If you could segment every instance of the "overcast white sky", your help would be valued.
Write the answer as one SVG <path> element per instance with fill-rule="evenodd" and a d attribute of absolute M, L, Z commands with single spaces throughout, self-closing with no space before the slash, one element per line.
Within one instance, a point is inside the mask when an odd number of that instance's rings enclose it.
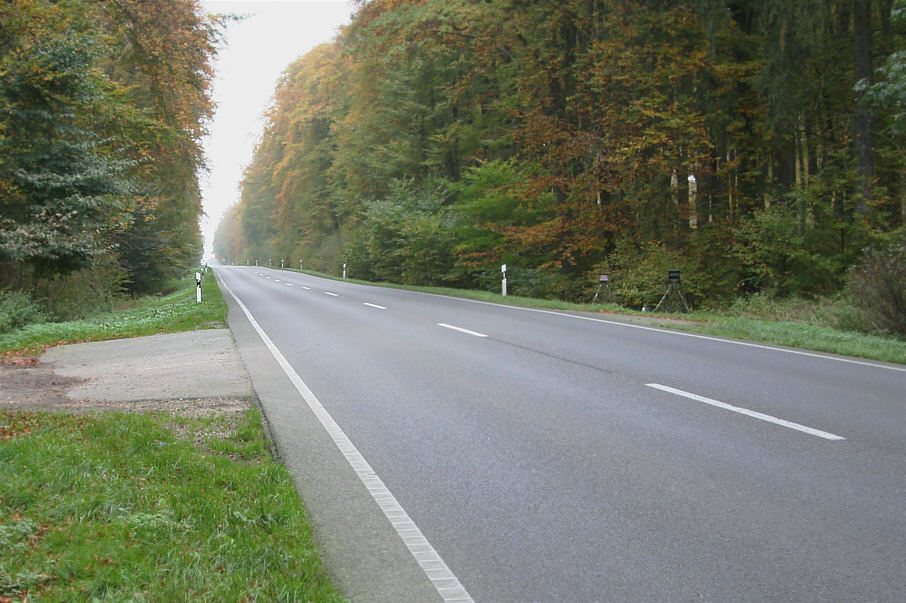
<path fill-rule="evenodd" d="M 202 9 L 207 13 L 229 13 L 249 15 L 244 21 L 229 24 L 226 38 L 227 46 L 221 50 L 217 58 L 213 97 L 217 107 L 205 145 L 209 171 L 201 180 L 204 212 L 202 223 L 206 257 L 210 257 L 214 233 L 226 209 L 239 200 L 239 184 L 243 170 L 250 162 L 255 143 L 259 139 L 264 122 L 263 115 L 271 100 L 277 81 L 290 63 L 319 44 L 332 40 L 341 26 L 349 22 L 353 9 L 352 3 L 346 0 L 202 0 Z"/>

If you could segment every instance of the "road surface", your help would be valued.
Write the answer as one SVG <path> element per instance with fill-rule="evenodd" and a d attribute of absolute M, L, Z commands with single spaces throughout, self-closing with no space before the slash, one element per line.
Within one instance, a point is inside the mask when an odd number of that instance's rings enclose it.
<path fill-rule="evenodd" d="M 665 331 L 579 314 L 518 308 L 324 279 L 292 272 L 253 267 L 221 267 L 216 269 L 231 305 L 230 322 L 284 458 L 301 477 L 300 486 L 325 549 L 326 562 L 354 600 L 423 600 L 429 596 L 481 601 L 775 600 L 906 601 L 906 373 L 904 367 Z M 371 590 L 385 562 L 389 568 L 386 583 L 398 592 Z"/>

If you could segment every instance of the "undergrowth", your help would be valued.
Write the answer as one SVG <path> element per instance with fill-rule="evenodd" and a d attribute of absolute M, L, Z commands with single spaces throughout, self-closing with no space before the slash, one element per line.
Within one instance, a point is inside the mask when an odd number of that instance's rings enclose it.
<path fill-rule="evenodd" d="M 126 309 L 98 314 L 84 319 L 64 322 L 46 322 L 31 324 L 6 333 L 0 333 L 0 352 L 21 351 L 28 353 L 36 353 L 46 346 L 59 344 L 112 339 L 225 326 L 226 306 L 213 276 L 210 272 L 202 283 L 202 303 L 196 303 L 196 288 L 194 274 L 178 282 L 178 288 L 168 295 L 143 297 L 137 300 Z"/>

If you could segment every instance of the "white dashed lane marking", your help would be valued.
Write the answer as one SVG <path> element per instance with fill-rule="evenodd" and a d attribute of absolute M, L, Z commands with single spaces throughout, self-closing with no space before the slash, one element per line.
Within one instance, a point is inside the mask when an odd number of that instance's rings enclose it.
<path fill-rule="evenodd" d="M 748 416 L 825 439 L 834 441 L 845 440 L 844 437 L 765 414 L 744 408 L 735 406 L 699 395 L 656 383 L 650 383 L 646 386 L 710 405 L 719 408 Z"/>
<path fill-rule="evenodd" d="M 488 335 L 481 333 L 452 325 L 444 323 L 437 323 L 438 326 L 456 331 L 474 336 L 484 338 Z"/>

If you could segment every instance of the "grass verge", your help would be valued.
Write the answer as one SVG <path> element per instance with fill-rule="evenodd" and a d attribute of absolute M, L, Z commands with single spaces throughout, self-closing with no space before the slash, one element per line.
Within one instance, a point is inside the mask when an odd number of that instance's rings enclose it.
<path fill-rule="evenodd" d="M 16 600 L 69 601 L 78 600 L 343 601 L 325 574 L 302 507 L 286 469 L 271 458 L 258 413 L 252 410 L 240 419 L 225 417 L 172 417 L 165 413 L 80 415 L 0 410 L 0 603 Z M 187 278 L 176 291 L 166 296 L 142 298 L 129 308 L 73 322 L 36 324 L 0 336 L 0 352 L 34 354 L 51 344 L 119 338 L 224 326 L 227 307 L 211 274 L 203 281 L 203 303 L 196 303 L 194 278 Z"/>
<path fill-rule="evenodd" d="M 844 331 L 803 321 L 785 320 L 767 320 L 746 316 L 735 316 L 722 313 L 697 311 L 689 314 L 658 314 L 631 311 L 614 304 L 579 304 L 560 301 L 501 295 L 493 292 L 389 284 L 346 279 L 350 282 L 374 286 L 390 287 L 516 306 L 598 314 L 608 314 L 607 318 L 643 323 L 663 328 L 817 351 L 906 365 L 906 341 L 893 336 L 875 335 L 852 331 Z M 301 271 L 316 276 L 340 280 L 337 276 L 311 271 Z"/>
<path fill-rule="evenodd" d="M 786 321 L 767 321 L 750 318 L 715 315 L 705 315 L 700 319 L 681 324 L 669 324 L 665 322 L 654 322 L 658 326 L 709 335 L 739 339 L 750 341 L 893 363 L 906 365 L 906 342 L 896 338 L 841 330 L 798 322 Z M 703 316 L 697 313 L 696 317 Z"/>
<path fill-rule="evenodd" d="M 180 281 L 177 290 L 165 296 L 147 296 L 136 301 L 134 307 L 101 314 L 77 321 L 32 324 L 12 332 L 0 334 L 0 353 L 15 351 L 24 354 L 37 354 L 50 345 L 141 336 L 169 332 L 178 332 L 204 328 L 225 327 L 226 305 L 212 273 L 208 273 L 202 284 L 202 303 L 196 303 L 196 285 L 193 275 Z"/>
<path fill-rule="evenodd" d="M 152 601 L 204 600 L 343 601 L 328 581 L 312 541 L 311 532 L 287 471 L 270 457 L 257 412 L 251 411 L 241 418 L 172 418 L 167 415 L 108 413 L 93 415 L 37 413 L 0 410 L 0 579 L 0 600 L 119 600 Z M 211 430 L 211 421 L 235 422 L 218 428 L 230 436 L 210 439 L 202 446 L 177 438 L 167 422 L 182 421 L 181 433 Z"/>

